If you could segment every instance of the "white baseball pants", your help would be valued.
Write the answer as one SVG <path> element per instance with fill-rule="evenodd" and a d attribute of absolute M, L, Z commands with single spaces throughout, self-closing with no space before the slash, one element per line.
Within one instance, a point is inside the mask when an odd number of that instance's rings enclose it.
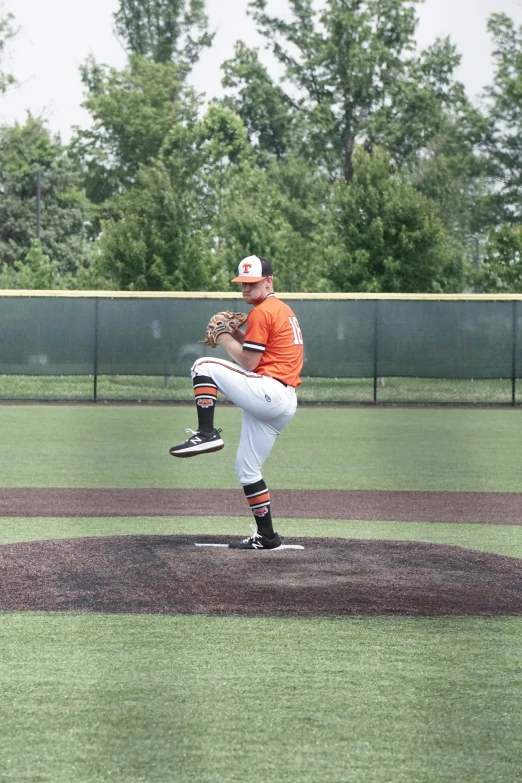
<path fill-rule="evenodd" d="M 242 409 L 242 428 L 236 458 L 235 470 L 239 482 L 243 485 L 249 485 L 262 479 L 261 468 L 271 450 L 277 436 L 294 415 L 297 407 L 296 393 L 294 387 L 286 387 L 277 380 L 248 371 L 230 361 L 205 357 L 196 361 L 191 370 L 191 376 L 202 375 L 213 379 L 219 391 L 231 402 Z"/>

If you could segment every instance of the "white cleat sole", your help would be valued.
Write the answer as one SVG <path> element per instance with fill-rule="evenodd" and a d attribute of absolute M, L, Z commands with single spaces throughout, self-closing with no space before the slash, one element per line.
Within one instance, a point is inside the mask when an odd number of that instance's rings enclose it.
<path fill-rule="evenodd" d="M 196 449 L 189 449 L 182 451 L 169 451 L 170 455 L 181 458 L 185 458 L 197 456 L 202 454 L 206 454 L 215 452 L 223 449 L 225 445 L 223 441 L 216 441 L 211 444 L 210 443 L 208 447 L 204 447 Z"/>

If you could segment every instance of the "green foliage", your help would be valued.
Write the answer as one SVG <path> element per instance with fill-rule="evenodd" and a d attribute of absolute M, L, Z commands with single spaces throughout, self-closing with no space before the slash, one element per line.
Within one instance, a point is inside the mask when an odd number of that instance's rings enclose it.
<path fill-rule="evenodd" d="M 403 74 L 389 82 L 382 106 L 377 106 L 368 119 L 366 147 L 370 148 L 375 143 L 388 150 L 396 164 L 403 165 L 410 161 L 415 161 L 432 140 L 443 132 L 452 116 L 458 116 L 469 107 L 462 84 L 454 81 L 453 74 L 461 59 L 449 39 L 437 41 L 417 57 L 409 60 Z"/>
<path fill-rule="evenodd" d="M 204 152 L 208 165 L 213 166 L 220 164 L 225 160 L 231 164 L 237 163 L 250 153 L 249 143 L 246 129 L 240 117 L 232 110 L 215 104 L 210 106 L 199 127 L 199 133 L 204 146 Z"/>
<path fill-rule="evenodd" d="M 87 76 L 90 89 L 87 103 L 97 120 L 96 129 L 82 133 L 75 146 L 87 168 L 93 198 L 100 199 L 99 220 L 93 227 L 101 236 L 98 246 L 99 253 L 89 273 L 82 279 L 82 286 L 98 287 L 103 280 L 115 288 L 153 290 L 198 290 L 226 285 L 210 254 L 213 244 L 211 227 L 218 209 L 222 168 L 237 162 L 250 149 L 242 121 L 228 109 L 212 106 L 200 121 L 197 116 L 199 103 L 192 91 L 183 86 L 178 67 L 171 63 L 154 63 L 134 55 L 124 72 L 92 66 Z"/>
<path fill-rule="evenodd" d="M 342 174 L 348 183 L 353 175 L 353 157 L 356 143 L 365 143 L 369 148 L 376 143 L 384 146 L 399 164 L 419 150 L 438 130 L 446 107 L 461 99 L 463 91 L 460 85 L 454 84 L 452 75 L 459 59 L 449 42 L 440 42 L 417 58 L 411 54 L 415 45 L 414 34 L 417 22 L 414 10 L 418 0 L 364 0 L 349 3 L 344 0 L 327 0 L 321 12 L 315 9 L 312 0 L 288 0 L 290 14 L 280 18 L 267 14 L 267 0 L 251 0 L 250 6 L 260 31 L 270 42 L 273 53 L 285 69 L 285 78 L 297 100 L 305 147 L 311 159 L 335 176 Z M 241 70 L 241 61 L 235 70 L 244 79 L 254 79 L 256 73 L 253 68 Z"/>
<path fill-rule="evenodd" d="M 231 108 L 242 120 L 247 130 L 250 141 L 258 146 L 260 152 L 281 159 L 290 145 L 295 146 L 294 129 L 296 121 L 296 112 L 292 101 L 282 88 L 274 83 L 265 66 L 260 62 L 257 50 L 247 48 L 243 42 L 237 41 L 235 48 L 235 58 L 225 62 L 222 67 L 224 71 L 223 86 L 236 92 L 224 98 L 224 103 Z M 263 154 L 258 157 L 263 161 Z"/>
<path fill-rule="evenodd" d="M 3 58 L 8 41 L 14 37 L 17 31 L 14 26 L 14 17 L 11 13 L 0 15 L 0 94 L 5 93 L 7 89 L 10 85 L 14 84 L 15 80 L 12 74 L 7 73 L 1 68 Z M 2 10 L 2 6 L 0 6 L 0 10 Z"/>
<path fill-rule="evenodd" d="M 287 80 L 299 95 L 301 109 L 309 129 L 306 140 L 311 157 L 333 174 L 341 170 L 348 182 L 352 176 L 352 160 L 355 143 L 364 131 L 368 118 L 383 102 L 387 84 L 398 77 L 404 70 L 403 54 L 411 44 L 415 25 L 413 6 L 415 0 L 367 0 L 349 4 L 335 0 L 328 0 L 322 12 L 315 11 L 311 0 L 288 0 L 290 18 L 272 17 L 266 13 L 267 0 L 252 0 L 250 5 L 259 29 L 271 43 L 273 53 L 283 66 Z"/>
<path fill-rule="evenodd" d="M 25 263 L 15 262 L 14 266 L 18 273 L 18 287 L 22 289 L 51 289 L 56 287 L 58 272 L 56 265 L 50 262 L 49 256 L 44 254 L 40 240 L 33 240 L 31 248 L 25 259 Z"/>
<path fill-rule="evenodd" d="M 264 166 L 258 166 L 259 157 L 249 142 L 246 129 L 240 117 L 224 105 L 211 105 L 198 128 L 198 155 L 202 188 L 199 202 L 203 208 L 216 263 L 221 272 L 219 276 L 225 290 L 230 287 L 229 280 L 235 275 L 239 259 L 252 253 L 264 254 L 272 260 L 276 273 L 276 284 L 279 290 L 293 291 L 324 290 L 329 286 L 324 276 L 322 252 L 318 248 L 318 235 L 323 219 L 323 206 L 328 197 L 329 187 L 325 176 L 316 171 L 305 161 L 296 157 L 266 160 Z"/>
<path fill-rule="evenodd" d="M 488 237 L 483 264 L 477 276 L 477 282 L 483 290 L 510 293 L 522 293 L 522 225 L 511 226 L 506 223 L 498 227 L 492 228 Z"/>
<path fill-rule="evenodd" d="M 491 161 L 480 149 L 488 131 L 488 120 L 475 108 L 469 106 L 459 114 L 447 115 L 439 132 L 429 143 L 423 153 L 409 164 L 407 176 L 409 182 L 420 192 L 437 205 L 438 211 L 445 228 L 454 243 L 471 263 L 479 263 L 478 251 L 491 224 L 495 222 L 496 199 L 492 196 L 490 178 L 493 172 Z"/>
<path fill-rule="evenodd" d="M 488 152 L 496 166 L 497 181 L 500 186 L 500 215 L 507 222 L 522 222 L 522 212 L 520 198 L 520 189 L 522 185 L 522 152 L 520 141 L 522 130 L 522 26 L 516 28 L 514 22 L 505 14 L 498 13 L 491 16 L 488 26 L 494 41 L 494 74 L 493 85 L 485 91 L 490 101 L 490 119 L 493 127 L 485 145 Z"/>
<path fill-rule="evenodd" d="M 24 125 L 0 128 L 0 165 L 2 192 L 0 196 L 0 262 L 10 268 L 26 257 L 33 247 L 32 243 L 36 236 L 37 188 L 37 175 L 40 171 L 41 249 L 48 256 L 60 275 L 74 274 L 80 267 L 88 265 L 89 253 L 85 227 L 89 217 L 89 205 L 82 188 L 81 171 L 62 145 L 58 137 L 52 137 L 42 120 L 29 115 Z"/>
<path fill-rule="evenodd" d="M 428 169 L 432 150 L 452 133 L 452 164 L 462 160 L 461 118 L 469 110 L 462 88 L 452 77 L 460 59 L 449 41 L 440 41 L 418 56 L 413 56 L 417 0 L 363 0 L 354 4 L 329 0 L 320 13 L 310 0 L 287 0 L 290 13 L 283 18 L 268 16 L 266 0 L 252 0 L 251 13 L 285 71 L 286 88 L 275 83 L 255 51 L 238 42 L 234 58 L 224 64 L 224 85 L 231 93 L 199 117 L 200 99 L 185 84 L 189 57 L 183 43 L 190 39 L 190 25 L 206 26 L 202 3 L 179 0 L 121 0 L 115 21 L 132 54 L 123 72 L 90 62 L 82 70 L 87 92 L 85 103 L 94 120 L 93 128 L 79 132 L 73 147 L 85 169 L 88 195 L 99 207 L 92 223 L 92 237 L 100 235 L 95 263 L 78 277 L 78 285 L 91 287 L 111 283 L 111 287 L 180 290 L 228 287 L 239 258 L 255 251 L 273 260 L 279 290 L 329 290 L 338 286 L 370 290 L 445 290 L 462 285 L 461 250 L 468 237 L 467 217 L 475 160 L 474 145 L 467 145 L 467 166 L 454 178 L 451 207 L 444 211 L 447 196 L 445 166 Z M 332 178 L 350 184 L 354 175 L 354 151 L 357 140 L 370 149 L 380 143 L 415 185 L 439 203 L 453 246 L 432 205 L 396 174 L 378 177 L 379 203 L 368 204 L 364 186 L 332 188 Z M 382 221 L 382 236 L 364 235 L 368 227 L 361 225 L 353 248 L 344 229 L 361 208 L 372 214 L 372 232 Z"/>
<path fill-rule="evenodd" d="M 79 131 L 73 142 L 73 150 L 85 168 L 88 197 L 97 204 L 102 204 L 123 186 L 134 183 L 139 167 L 157 158 L 168 134 L 180 124 L 193 124 L 196 120 L 199 103 L 191 89 L 184 86 L 179 66 L 172 63 L 155 63 L 143 57 L 135 55 L 130 57 L 127 67 L 121 71 L 89 61 L 82 69 L 82 78 L 88 92 L 83 105 L 93 117 L 93 128 Z"/>
<path fill-rule="evenodd" d="M 356 152 L 353 178 L 351 183 L 338 182 L 332 206 L 332 218 L 339 243 L 329 249 L 331 260 L 327 273 L 336 291 L 393 292 L 436 292 L 460 290 L 463 277 L 462 262 L 457 253 L 452 249 L 434 205 L 400 177 L 391 171 L 389 155 L 377 147 L 371 155 L 360 149 Z"/>
<path fill-rule="evenodd" d="M 97 287 L 101 278 L 117 288 L 145 290 L 227 290 L 240 258 L 254 252 L 268 254 L 278 271 L 277 284 L 286 290 L 324 290 L 327 286 L 314 236 L 322 222 L 321 205 L 327 197 L 326 181 L 303 162 L 287 160 L 283 166 L 274 161 L 267 173 L 257 166 L 243 121 L 232 110 L 222 105 L 211 105 L 200 122 L 174 124 L 165 137 L 157 157 L 141 168 L 136 179 L 105 205 L 106 215 L 98 247 L 100 252 L 81 286 Z"/>
<path fill-rule="evenodd" d="M 493 14 L 488 25 L 494 40 L 495 77 L 488 91 L 488 115 L 471 105 L 454 73 L 461 60 L 451 40 L 437 40 L 423 52 L 416 52 L 417 0 L 287 0 L 271 13 L 269 0 L 250 0 L 249 11 L 281 68 L 282 78 L 278 83 L 260 59 L 258 50 L 237 42 L 233 58 L 223 64 L 226 97 L 201 112 L 203 100 L 188 84 L 188 74 L 204 48 L 211 45 L 204 0 L 120 0 L 114 16 L 115 27 L 130 56 L 122 71 L 88 60 L 80 71 L 86 91 L 84 105 L 93 120 L 89 128 L 78 130 L 69 150 L 50 135 L 42 121 L 29 116 L 26 125 L 0 129 L 0 261 L 4 283 L 17 286 L 24 274 L 29 282 L 51 280 L 54 287 L 192 290 L 226 288 L 240 258 L 254 252 L 272 258 L 279 290 L 456 291 L 469 284 L 493 290 L 517 290 L 518 238 L 507 226 L 521 223 L 522 155 L 519 142 L 522 131 L 522 32 L 506 14 Z M 12 15 L 0 15 L 0 93 L 12 79 L 2 72 L 2 52 L 14 32 Z M 36 222 L 36 172 L 41 171 L 41 253 L 36 272 L 33 259 Z M 470 264 L 478 261 L 477 248 L 487 248 L 482 273 L 468 276 Z"/>
<path fill-rule="evenodd" d="M 64 277 L 61 281 L 57 266 L 43 251 L 40 240 L 33 240 L 31 247 L 23 262 L 17 260 L 11 268 L 4 265 L 0 273 L 0 287 L 8 289 L 40 289 L 47 290 L 63 287 Z"/>
<path fill-rule="evenodd" d="M 204 11 L 205 5 L 204 0 L 120 0 L 120 7 L 114 15 L 116 31 L 124 40 L 129 52 L 147 58 L 156 63 L 176 62 L 181 65 L 184 72 L 188 72 L 193 64 L 198 60 L 202 49 L 211 45 L 213 36 L 207 32 L 207 18 Z"/>
<path fill-rule="evenodd" d="M 200 215 L 195 191 L 188 182 L 183 189 L 165 163 L 156 160 L 140 171 L 136 184 L 128 188 L 113 200 L 114 217 L 103 222 L 100 243 L 101 255 L 94 266 L 120 290 L 198 290 L 211 289 L 213 266 L 204 229 L 197 229 Z"/>
<path fill-rule="evenodd" d="M 100 253 L 93 266 L 92 273 L 112 282 L 111 287 L 144 290 L 221 290 L 229 285 L 211 251 L 215 242 L 213 231 L 219 232 L 219 207 L 222 184 L 221 172 L 250 151 L 245 130 L 239 118 L 227 109 L 212 106 L 200 122 L 178 122 L 167 129 L 157 156 L 141 167 L 134 182 L 130 183 L 105 205 L 107 217 L 102 223 L 102 232 L 98 246 Z"/>
<path fill-rule="evenodd" d="M 282 162 L 273 161 L 266 172 L 250 160 L 231 168 L 225 177 L 220 211 L 218 216 L 220 241 L 216 253 L 218 259 L 228 271 L 228 280 L 236 273 L 238 261 L 246 255 L 256 253 L 270 258 L 274 267 L 276 288 L 286 291 L 324 291 L 329 289 L 324 267 L 326 258 L 318 242 L 324 217 L 323 203 L 328 191 L 326 180 L 302 161 L 290 158 Z"/>

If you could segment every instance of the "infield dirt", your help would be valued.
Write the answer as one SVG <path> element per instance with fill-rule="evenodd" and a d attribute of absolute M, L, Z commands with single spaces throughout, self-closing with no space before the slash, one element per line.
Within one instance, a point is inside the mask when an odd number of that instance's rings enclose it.
<path fill-rule="evenodd" d="M 227 543 L 223 536 L 148 536 L 142 535 L 25 542 L 0 546 L 0 610 L 180 614 L 288 615 L 399 615 L 424 616 L 445 615 L 522 616 L 522 560 L 451 546 L 414 542 L 319 538 L 285 539 L 286 543 L 304 544 L 304 551 L 242 551 L 194 546 L 196 542 Z M 274 490 L 272 496 L 276 518 L 375 520 L 522 525 L 522 495 L 518 493 L 311 491 Z M 0 490 L 0 517 L 250 516 L 239 490 L 142 489 L 52 489 L 17 488 Z"/>
<path fill-rule="evenodd" d="M 384 615 L 433 616 L 437 615 L 522 616 L 522 560 L 445 545 L 398 541 L 369 541 L 323 538 L 290 539 L 294 543 L 305 543 L 304 551 L 245 551 L 195 547 L 195 541 L 227 541 L 223 537 L 197 536 L 118 536 L 19 543 L 0 547 L 0 610 L 169 614 L 268 615 Z"/>
<path fill-rule="evenodd" d="M 309 490 L 280 490 L 271 490 L 272 507 L 275 518 L 312 519 L 332 519 L 500 524 L 522 525 L 522 493 L 381 491 Z M 112 517 L 149 516 L 248 516 L 248 511 L 240 489 L 134 489 L 3 488 L 0 493 L 0 517 Z"/>

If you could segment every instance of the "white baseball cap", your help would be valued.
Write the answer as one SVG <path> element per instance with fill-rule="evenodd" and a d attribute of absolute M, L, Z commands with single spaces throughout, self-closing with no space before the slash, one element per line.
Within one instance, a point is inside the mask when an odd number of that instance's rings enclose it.
<path fill-rule="evenodd" d="M 233 278 L 231 282 L 244 283 L 254 283 L 273 275 L 271 264 L 267 259 L 260 257 L 256 255 L 252 255 L 243 259 L 239 264 L 238 269 L 238 276 Z"/>

